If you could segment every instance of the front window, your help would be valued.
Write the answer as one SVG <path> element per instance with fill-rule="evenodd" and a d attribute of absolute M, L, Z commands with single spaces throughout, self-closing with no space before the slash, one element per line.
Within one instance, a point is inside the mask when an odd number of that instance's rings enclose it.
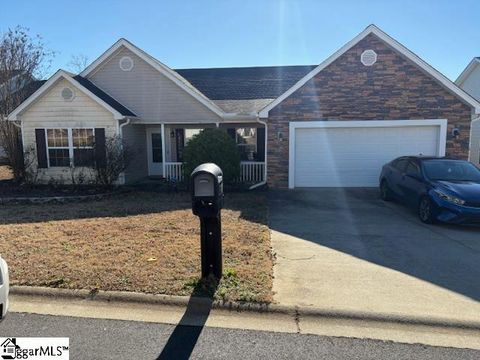
<path fill-rule="evenodd" d="M 236 141 L 238 148 L 240 152 L 241 158 L 243 160 L 254 161 L 257 151 L 257 128 L 236 128 Z"/>
<path fill-rule="evenodd" d="M 94 162 L 94 129 L 87 129 L 79 128 L 77 129 L 47 129 L 47 137 L 48 155 L 49 167 L 60 167 L 81 166 L 93 166 Z"/>
<path fill-rule="evenodd" d="M 188 143 L 194 136 L 199 134 L 203 129 L 185 129 L 185 145 L 188 144 Z"/>
<path fill-rule="evenodd" d="M 93 129 L 72 129 L 73 149 L 74 166 L 92 166 L 94 162 L 94 138 Z"/>
<path fill-rule="evenodd" d="M 70 153 L 69 142 L 68 129 L 48 129 L 47 132 L 48 156 L 49 160 L 49 167 L 70 167 Z"/>
<path fill-rule="evenodd" d="M 425 174 L 428 178 L 432 180 L 455 181 L 467 181 L 480 182 L 480 170 L 473 165 L 465 161 L 445 160 L 428 160 L 423 163 Z"/>

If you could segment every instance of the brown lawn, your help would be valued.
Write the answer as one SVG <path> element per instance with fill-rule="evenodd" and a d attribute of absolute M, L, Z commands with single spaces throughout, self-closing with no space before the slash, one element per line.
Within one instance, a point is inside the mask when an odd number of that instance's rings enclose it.
<path fill-rule="evenodd" d="M 0 205 L 0 252 L 10 265 L 12 285 L 31 285 L 70 288 L 133 291 L 163 294 L 190 295 L 197 284 L 200 272 L 199 221 L 191 212 L 188 194 L 135 192 L 99 201 L 73 204 L 37 205 Z M 216 292 L 216 297 L 230 300 L 271 302 L 272 298 L 272 261 L 265 194 L 259 193 L 227 194 L 225 208 L 222 213 L 224 266 L 224 277 Z"/>

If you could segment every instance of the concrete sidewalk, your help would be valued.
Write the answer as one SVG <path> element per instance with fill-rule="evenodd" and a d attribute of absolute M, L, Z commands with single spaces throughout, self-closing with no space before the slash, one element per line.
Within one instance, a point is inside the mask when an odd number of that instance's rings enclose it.
<path fill-rule="evenodd" d="M 270 226 L 272 230 L 272 246 L 277 258 L 274 270 L 274 301 L 284 305 L 296 305 L 320 309 L 413 317 L 419 316 L 432 319 L 449 319 L 453 321 L 480 321 L 480 229 L 453 228 L 440 225 L 428 226 L 420 223 L 410 211 L 396 204 L 385 204 L 379 200 L 375 191 L 369 190 L 311 189 L 270 194 Z"/>

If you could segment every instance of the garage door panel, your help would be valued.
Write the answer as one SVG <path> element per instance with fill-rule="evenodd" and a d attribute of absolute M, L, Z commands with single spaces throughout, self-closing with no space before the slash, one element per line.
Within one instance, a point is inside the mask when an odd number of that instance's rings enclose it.
<path fill-rule="evenodd" d="M 296 187 L 338 187 L 377 186 L 379 174 L 383 165 L 397 157 L 407 155 L 437 155 L 440 130 L 440 126 L 407 126 L 403 127 L 329 128 L 299 128 L 295 130 L 295 140 L 294 159 L 295 163 L 294 180 Z"/>

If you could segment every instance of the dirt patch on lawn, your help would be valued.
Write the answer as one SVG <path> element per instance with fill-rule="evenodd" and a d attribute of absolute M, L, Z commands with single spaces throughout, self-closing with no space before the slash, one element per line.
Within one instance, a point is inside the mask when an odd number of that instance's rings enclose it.
<path fill-rule="evenodd" d="M 37 205 L 0 205 L 0 252 L 10 265 L 12 285 L 31 285 L 72 288 L 133 291 L 163 294 L 189 295 L 197 285 L 200 272 L 199 219 L 191 214 L 189 195 L 182 193 L 165 194 L 142 192 L 136 192 L 94 202 L 71 204 Z M 272 262 L 269 230 L 267 226 L 267 209 L 265 193 L 239 193 L 227 195 L 222 216 L 224 267 L 224 277 L 216 293 L 216 297 L 230 300 L 271 302 L 272 298 Z"/>

